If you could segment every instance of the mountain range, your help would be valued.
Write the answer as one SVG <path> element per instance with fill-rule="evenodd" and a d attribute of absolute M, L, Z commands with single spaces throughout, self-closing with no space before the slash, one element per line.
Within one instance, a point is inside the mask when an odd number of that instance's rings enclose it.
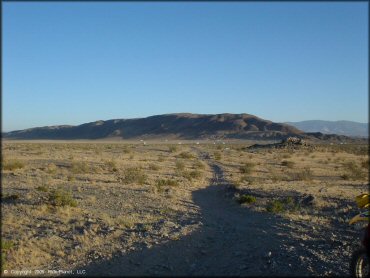
<path fill-rule="evenodd" d="M 294 122 L 287 122 L 285 123 L 293 126 L 305 132 L 320 132 L 324 134 L 333 134 L 344 135 L 354 137 L 369 137 L 369 125 L 366 123 L 362 123 L 350 121 L 334 121 L 312 120 L 308 121 Z"/>
<path fill-rule="evenodd" d="M 97 121 L 74 126 L 66 125 L 39 127 L 2 133 L 4 138 L 17 139 L 61 139 L 65 140 L 72 139 L 157 139 L 161 138 L 172 139 L 220 139 L 224 138 L 235 139 L 274 140 L 278 140 L 293 136 L 302 138 L 325 139 L 345 140 L 346 136 L 331 135 L 327 135 L 320 133 L 313 133 L 305 132 L 291 125 L 284 123 L 277 123 L 248 114 L 203 114 L 177 113 L 173 114 L 156 115 L 144 118 L 126 119 L 116 119 L 104 121 Z"/>

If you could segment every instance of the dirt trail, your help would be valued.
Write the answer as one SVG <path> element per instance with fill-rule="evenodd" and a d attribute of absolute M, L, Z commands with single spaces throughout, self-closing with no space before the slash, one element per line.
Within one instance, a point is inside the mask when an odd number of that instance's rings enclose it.
<path fill-rule="evenodd" d="M 243 208 L 228 196 L 228 186 L 220 166 L 216 162 L 210 161 L 205 153 L 199 153 L 201 158 L 207 162 L 213 170 L 214 175 L 210 185 L 192 193 L 193 204 L 199 207 L 200 217 L 193 220 L 201 222 L 200 229 L 175 241 L 171 241 L 146 249 L 137 250 L 123 256 L 117 257 L 112 260 L 98 263 L 82 268 L 86 269 L 88 275 L 115 275 L 126 276 L 147 275 L 174 276 L 225 275 L 258 276 L 264 275 L 291 276 L 334 274 L 344 275 L 345 265 L 342 270 L 336 269 L 335 273 L 326 271 L 334 266 L 330 262 L 316 261 L 314 269 L 306 258 L 310 256 L 305 246 L 298 240 L 291 237 L 291 231 L 295 229 L 290 222 L 276 215 L 256 212 Z"/>

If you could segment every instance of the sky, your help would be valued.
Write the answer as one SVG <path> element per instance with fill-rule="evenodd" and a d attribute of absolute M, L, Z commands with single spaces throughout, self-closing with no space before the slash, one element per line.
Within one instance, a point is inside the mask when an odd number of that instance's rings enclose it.
<path fill-rule="evenodd" d="M 260 3 L 252 2 L 186 2 L 109 2 L 53 2 L 3 2 L 2 19 L 2 130 L 7 131 L 42 126 L 66 124 L 75 125 L 98 120 L 145 117 L 153 115 L 184 112 L 208 114 L 219 113 L 246 113 L 277 122 L 311 120 L 344 120 L 368 122 L 368 2 L 264 2 Z"/>

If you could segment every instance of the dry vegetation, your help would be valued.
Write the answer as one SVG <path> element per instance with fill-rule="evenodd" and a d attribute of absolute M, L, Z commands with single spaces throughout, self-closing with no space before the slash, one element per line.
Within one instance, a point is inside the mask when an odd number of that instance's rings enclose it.
<path fill-rule="evenodd" d="M 252 152 L 245 149 L 245 145 L 185 145 L 106 143 L 41 143 L 3 142 L 2 172 L 3 176 L 2 201 L 2 239 L 3 267 L 17 269 L 69 269 L 103 259 L 108 259 L 117 254 L 125 254 L 143 246 L 150 247 L 171 240 L 177 240 L 197 229 L 199 224 L 192 221 L 192 216 L 199 212 L 192 199 L 192 192 L 200 188 L 206 188 L 213 174 L 206 160 L 199 153 L 204 152 L 210 160 L 221 166 L 233 190 L 237 202 L 255 211 L 277 214 L 292 221 L 305 221 L 313 225 L 331 225 L 336 222 L 344 226 L 355 208 L 354 197 L 367 191 L 369 163 L 367 146 L 337 145 L 327 145 L 317 146 L 314 151 L 302 149 L 292 151 L 286 150 L 264 150 Z"/>
<path fill-rule="evenodd" d="M 250 208 L 259 211 L 278 213 L 292 220 L 301 220 L 308 221 L 313 224 L 328 224 L 334 222 L 346 223 L 348 217 L 357 211 L 354 201 L 354 197 L 362 193 L 366 193 L 368 189 L 368 176 L 369 162 L 367 145 L 317 145 L 314 150 L 300 149 L 295 150 L 283 149 L 251 151 L 236 146 L 229 149 L 224 148 L 219 155 L 223 158 L 219 161 L 236 192 L 235 197 L 240 203 L 245 204 Z M 217 147 L 209 147 L 210 149 L 220 151 Z"/>
<path fill-rule="evenodd" d="M 206 186 L 211 173 L 207 165 L 200 161 L 195 153 L 187 146 L 143 145 L 108 143 L 18 143 L 4 142 L 3 147 L 3 160 L 2 164 L 3 184 L 2 196 L 3 222 L 2 236 L 3 266 L 14 269 L 70 269 L 79 265 L 85 265 L 92 261 L 104 258 L 108 259 L 114 255 L 132 251 L 144 244 L 149 247 L 191 232 L 198 225 L 191 221 L 190 215 L 196 211 L 186 203 L 191 201 L 191 191 L 195 188 Z"/>

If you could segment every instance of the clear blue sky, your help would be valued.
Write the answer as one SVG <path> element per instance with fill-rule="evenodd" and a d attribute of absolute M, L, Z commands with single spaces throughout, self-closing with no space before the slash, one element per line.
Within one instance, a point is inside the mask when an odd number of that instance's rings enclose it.
<path fill-rule="evenodd" d="M 97 120 L 142 117 L 158 114 L 181 112 L 206 113 L 247 113 L 278 122 L 318 119 L 325 120 L 350 120 L 368 123 L 368 4 L 364 2 L 311 3 L 305 2 L 256 3 L 252 2 L 216 3 L 133 2 L 109 3 L 97 2 L 81 3 L 20 3 L 3 2 L 3 72 L 2 111 L 4 131 L 47 125 L 70 124 L 74 125 Z"/>

